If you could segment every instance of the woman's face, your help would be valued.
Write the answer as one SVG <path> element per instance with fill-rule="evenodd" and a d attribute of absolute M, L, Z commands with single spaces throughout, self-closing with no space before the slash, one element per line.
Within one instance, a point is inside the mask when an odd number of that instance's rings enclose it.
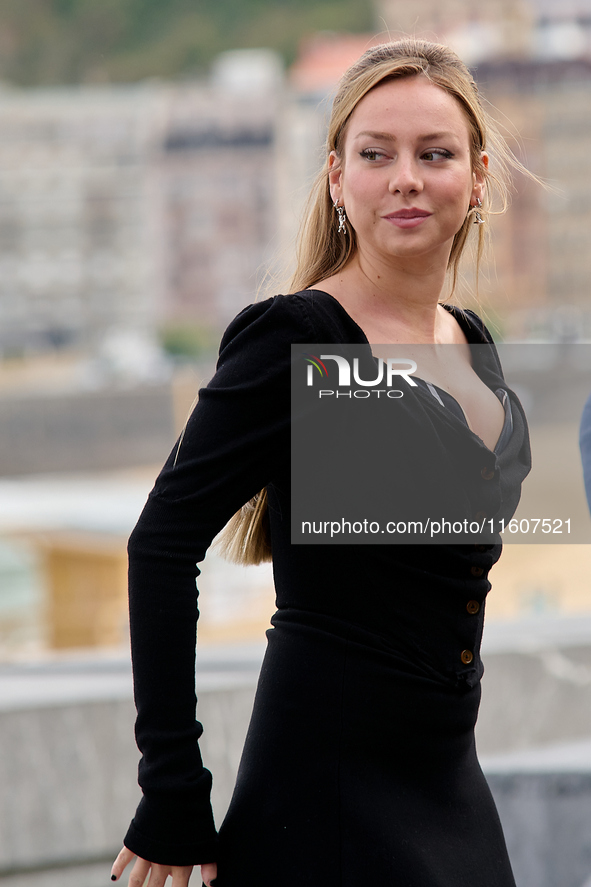
<path fill-rule="evenodd" d="M 377 261 L 421 257 L 447 263 L 454 237 L 462 225 L 470 206 L 482 197 L 484 187 L 483 176 L 472 169 L 468 123 L 462 108 L 455 98 L 421 75 L 387 82 L 374 88 L 359 102 L 349 119 L 341 158 L 331 153 L 329 179 L 332 199 L 344 205 L 349 220 L 356 233 L 359 252 L 366 257 Z M 485 166 L 488 158 L 483 154 Z"/>

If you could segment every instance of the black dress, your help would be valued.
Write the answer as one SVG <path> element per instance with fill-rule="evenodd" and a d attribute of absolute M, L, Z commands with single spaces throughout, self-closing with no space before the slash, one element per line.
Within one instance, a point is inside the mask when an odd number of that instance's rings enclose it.
<path fill-rule="evenodd" d="M 476 757 L 474 738 L 482 670 L 479 654 L 489 570 L 500 555 L 501 545 L 290 545 L 289 365 L 291 343 L 368 343 L 362 331 L 333 297 L 316 290 L 255 303 L 238 316 L 224 335 L 216 376 L 203 392 L 183 438 L 163 469 L 130 541 L 130 601 L 141 784 L 145 794 L 124 842 L 133 852 L 156 863 L 181 864 L 219 861 L 218 887 L 351 887 L 361 882 L 406 887 L 515 887 L 496 809 Z M 217 840 L 209 804 L 210 775 L 202 766 L 197 744 L 202 728 L 194 718 L 195 565 L 231 514 L 263 487 L 268 490 L 277 606 L 233 800 Z M 458 417 L 425 391 L 425 422 L 443 430 L 433 463 L 446 470 L 448 430 L 464 436 L 474 465 L 482 465 L 482 499 L 490 513 L 510 517 L 518 502 L 520 483 L 529 470 L 529 446 L 523 410 L 511 392 L 512 432 L 503 451 L 492 454 Z M 451 309 L 471 343 L 490 341 L 480 321 L 473 313 Z M 498 364 L 481 371 L 482 380 L 495 391 L 503 382 Z"/>

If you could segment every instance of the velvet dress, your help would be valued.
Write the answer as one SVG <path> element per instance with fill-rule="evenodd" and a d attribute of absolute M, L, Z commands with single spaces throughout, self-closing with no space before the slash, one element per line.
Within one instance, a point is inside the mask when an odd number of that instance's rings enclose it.
<path fill-rule="evenodd" d="M 223 337 L 216 375 L 205 389 L 181 439 L 159 477 L 130 540 L 130 610 L 141 785 L 144 795 L 125 839 L 126 847 L 152 862 L 181 865 L 218 861 L 217 887 L 353 887 L 361 882 L 394 887 L 515 887 L 497 811 L 476 756 L 474 737 L 483 667 L 479 655 L 489 571 L 500 555 L 501 544 L 375 545 L 290 544 L 290 345 L 294 343 L 369 343 L 360 328 L 333 297 L 317 289 L 254 303 L 235 318 Z M 197 742 L 203 729 L 195 717 L 194 657 L 197 614 L 196 567 L 216 534 L 242 504 L 267 487 L 277 602 L 233 799 L 217 835 L 209 801 L 211 776 L 202 763 Z M 520 403 L 505 384 L 494 354 L 492 363 L 476 371 L 492 391 L 508 391 L 502 439 L 492 452 L 468 427 L 458 406 L 422 390 L 419 419 L 438 439 L 428 466 L 416 466 L 447 482 L 455 456 L 451 442 L 461 439 L 465 455 L 459 468 L 470 474 L 480 514 L 511 518 L 531 463 L 527 427 Z M 490 342 L 489 335 L 475 314 L 450 307 L 470 343 Z"/>

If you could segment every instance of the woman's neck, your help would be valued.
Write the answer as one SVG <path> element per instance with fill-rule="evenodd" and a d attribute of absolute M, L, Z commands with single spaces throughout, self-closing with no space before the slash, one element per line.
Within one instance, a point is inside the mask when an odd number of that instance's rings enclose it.
<path fill-rule="evenodd" d="M 317 284 L 316 288 L 324 290 L 337 299 L 373 342 L 423 342 L 427 343 L 457 341 L 455 320 L 439 306 L 445 279 L 445 270 L 439 262 L 436 268 L 426 269 L 423 262 L 417 271 L 416 263 L 403 263 L 395 267 L 381 268 L 355 256 L 341 272 Z"/>

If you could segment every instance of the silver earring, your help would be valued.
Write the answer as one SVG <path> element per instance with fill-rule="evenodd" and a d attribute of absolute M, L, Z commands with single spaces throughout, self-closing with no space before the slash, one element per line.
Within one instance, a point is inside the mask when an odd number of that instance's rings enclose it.
<path fill-rule="evenodd" d="M 333 205 L 338 215 L 338 233 L 346 233 L 347 230 L 346 225 L 346 212 L 344 206 L 338 204 L 338 200 L 335 200 Z"/>
<path fill-rule="evenodd" d="M 476 198 L 476 202 L 474 207 L 472 207 L 474 214 L 474 223 L 479 225 L 484 224 L 484 220 L 479 210 L 482 206 L 482 201 L 480 198 Z"/>

